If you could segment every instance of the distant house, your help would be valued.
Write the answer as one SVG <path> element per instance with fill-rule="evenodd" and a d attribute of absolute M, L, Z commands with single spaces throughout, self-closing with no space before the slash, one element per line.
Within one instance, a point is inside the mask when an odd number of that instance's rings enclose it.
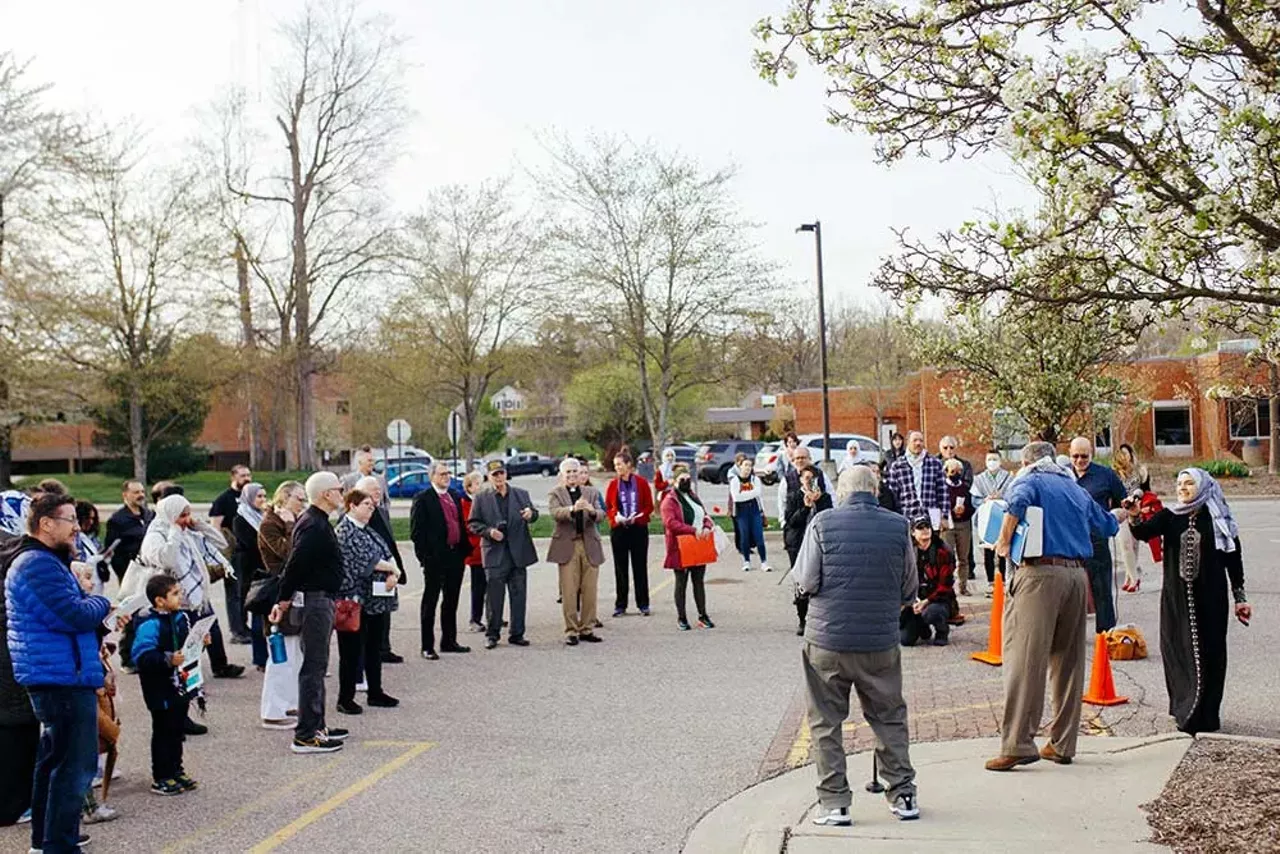
<path fill-rule="evenodd" d="M 748 440 L 760 440 L 769 429 L 769 424 L 775 417 L 776 396 L 753 393 L 745 398 L 738 407 L 711 407 L 707 409 L 705 419 L 710 430 L 714 433 L 724 433 L 731 434 L 733 438 Z"/>
<path fill-rule="evenodd" d="M 534 396 L 512 385 L 506 385 L 490 396 L 490 402 L 499 414 L 509 434 L 517 435 L 523 432 L 564 429 L 567 424 L 567 417 L 559 400 L 545 400 Z"/>

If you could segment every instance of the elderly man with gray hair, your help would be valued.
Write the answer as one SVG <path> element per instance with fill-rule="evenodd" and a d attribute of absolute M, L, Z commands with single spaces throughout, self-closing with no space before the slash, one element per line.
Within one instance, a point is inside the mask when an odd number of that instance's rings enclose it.
<path fill-rule="evenodd" d="M 602 640 L 594 631 L 597 609 L 599 567 L 604 559 L 602 543 L 597 524 L 602 513 L 597 504 L 598 492 L 593 486 L 581 484 L 582 465 L 577 459 L 568 458 L 559 463 L 560 484 L 548 494 L 548 509 L 555 521 L 555 527 L 546 560 L 558 566 L 565 632 L 565 644 L 574 646 L 581 642 L 596 643 Z"/>
<path fill-rule="evenodd" d="M 1053 444 L 1034 441 L 1022 450 L 1023 466 L 1006 493 L 1009 506 L 996 547 L 997 555 L 1008 558 L 1014 531 L 1032 506 L 1043 509 L 1042 556 L 1026 559 L 1014 569 L 1007 584 L 1003 621 L 1003 670 L 1005 690 L 1001 754 L 985 763 L 986 770 L 1007 771 L 1045 759 L 1063 765 L 1072 763 L 1076 750 L 1084 681 L 1087 595 L 1089 583 L 1084 564 L 1093 554 L 1091 532 L 1103 537 L 1113 537 L 1126 514 L 1122 508 L 1110 515 L 1077 484 L 1071 472 L 1057 463 Z M 1033 738 L 1039 728 L 1044 705 L 1046 669 L 1053 706 L 1048 743 L 1038 752 Z"/>
<path fill-rule="evenodd" d="M 852 792 L 848 784 L 842 729 L 849 710 L 851 688 L 857 692 L 863 716 L 877 737 L 875 760 L 885 780 L 891 811 L 902 820 L 919 818 L 913 768 L 910 762 L 907 708 L 903 697 L 898 625 L 901 606 L 914 600 L 919 586 L 916 558 L 906 518 L 878 506 L 878 478 L 868 466 L 849 467 L 838 479 L 837 507 L 818 513 L 811 522 L 793 570 L 796 582 L 810 598 L 802 653 L 810 727 L 817 749 L 819 811 L 813 822 L 820 825 L 849 826 Z"/>

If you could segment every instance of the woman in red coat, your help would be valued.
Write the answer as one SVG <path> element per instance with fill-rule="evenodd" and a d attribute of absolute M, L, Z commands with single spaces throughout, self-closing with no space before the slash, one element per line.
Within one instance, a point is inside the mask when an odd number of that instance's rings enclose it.
<path fill-rule="evenodd" d="M 469 628 L 471 632 L 482 632 L 486 630 L 483 623 L 486 594 L 486 579 L 481 552 L 480 537 L 467 532 L 470 550 L 464 564 L 470 568 L 470 580 L 471 602 Z M 472 498 L 483 484 L 483 474 L 472 471 L 463 478 L 464 496 L 461 501 L 463 520 L 470 518 Z"/>
<path fill-rule="evenodd" d="M 686 631 L 691 628 L 686 615 L 686 590 L 689 580 L 693 581 L 693 592 L 700 628 L 715 628 L 706 611 L 704 579 L 707 566 L 682 566 L 678 542 L 678 536 L 687 535 L 708 538 L 712 535 L 713 521 L 692 490 L 692 478 L 686 464 L 676 464 L 672 470 L 672 488 L 666 492 L 661 503 L 661 514 L 664 525 L 666 553 L 664 567 L 676 572 L 674 597 L 677 613 L 679 630 Z"/>

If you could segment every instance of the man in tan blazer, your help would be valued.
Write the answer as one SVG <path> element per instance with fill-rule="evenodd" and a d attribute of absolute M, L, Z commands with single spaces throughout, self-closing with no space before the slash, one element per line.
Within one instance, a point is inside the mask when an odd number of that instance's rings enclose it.
<path fill-rule="evenodd" d="M 597 501 L 597 489 L 580 483 L 581 462 L 568 457 L 560 465 L 560 484 L 549 493 L 548 508 L 555 521 L 555 528 L 546 559 L 558 565 L 565 630 L 565 643 L 571 647 L 581 642 L 597 643 L 603 640 L 593 632 L 597 614 L 598 567 L 603 563 L 603 546 L 596 524 L 601 514 Z"/>

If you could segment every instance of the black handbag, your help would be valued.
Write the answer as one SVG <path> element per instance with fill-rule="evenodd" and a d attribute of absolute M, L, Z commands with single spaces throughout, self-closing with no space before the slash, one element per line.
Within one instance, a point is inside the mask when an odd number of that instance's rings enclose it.
<path fill-rule="evenodd" d="M 265 579 L 253 582 L 248 593 L 245 598 L 245 608 L 246 612 L 267 618 L 272 609 L 279 601 L 281 577 L 277 575 Z"/>

